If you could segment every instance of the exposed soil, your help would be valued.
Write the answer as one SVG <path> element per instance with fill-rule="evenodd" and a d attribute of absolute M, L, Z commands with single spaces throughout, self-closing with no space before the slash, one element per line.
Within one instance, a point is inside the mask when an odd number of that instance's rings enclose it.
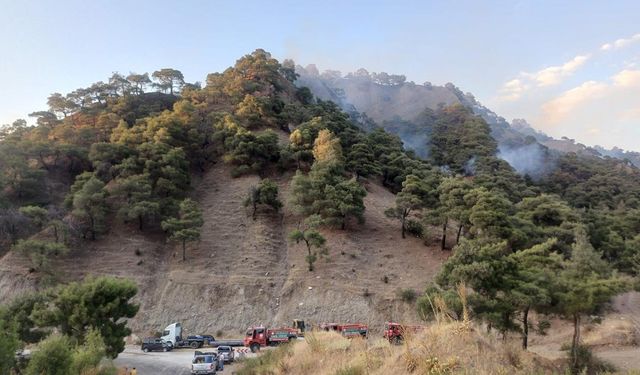
<path fill-rule="evenodd" d="M 629 292 L 616 297 L 612 302 L 612 311 L 601 321 L 585 319 L 581 327 L 582 343 L 590 347 L 597 357 L 610 363 L 620 370 L 640 369 L 640 349 L 638 345 L 640 338 L 640 292 Z M 570 343 L 573 331 L 572 325 L 566 320 L 554 319 L 548 335 L 544 336 L 533 335 L 530 341 L 530 350 L 550 359 L 566 358 L 567 353 L 561 349 L 562 345 Z"/>
<path fill-rule="evenodd" d="M 379 329 L 385 320 L 418 321 L 413 304 L 402 302 L 397 295 L 398 289 L 413 288 L 419 293 L 433 277 L 448 254 L 435 247 L 428 247 L 418 238 L 400 238 L 399 223 L 384 216 L 384 210 L 393 205 L 394 196 L 375 181 L 365 181 L 367 191 L 365 224 L 349 223 L 348 230 L 322 229 L 327 240 L 328 256 L 318 261 L 314 272 L 308 272 L 304 258 L 306 251 L 302 245 L 288 243 L 287 235 L 301 220 L 292 214 L 287 205 L 290 175 L 276 178 L 281 188 L 281 199 L 286 205 L 280 214 L 262 210 L 255 221 L 243 204 L 248 188 L 260 180 L 255 176 L 231 178 L 229 167 L 220 163 L 213 166 L 196 185 L 193 195 L 201 204 L 205 221 L 200 242 L 188 246 L 186 263 L 182 261 L 180 245 L 166 244 L 161 233 L 141 233 L 134 227 L 114 222 L 109 234 L 94 242 L 86 242 L 65 259 L 56 263 L 61 280 L 77 280 L 89 274 L 127 277 L 136 281 L 140 290 L 137 298 L 142 308 L 130 324 L 136 334 L 140 336 L 159 331 L 172 322 L 182 322 L 187 334 L 206 333 L 236 336 L 252 324 L 281 325 L 297 317 L 315 325 L 325 321 L 362 321 L 370 324 L 372 329 Z M 28 272 L 29 262 L 17 254 L 9 253 L 0 260 L 0 303 L 37 286 L 36 278 Z"/>

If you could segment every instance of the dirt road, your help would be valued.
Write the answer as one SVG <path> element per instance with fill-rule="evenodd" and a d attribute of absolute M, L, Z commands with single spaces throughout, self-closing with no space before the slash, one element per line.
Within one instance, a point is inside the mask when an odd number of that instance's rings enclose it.
<path fill-rule="evenodd" d="M 184 349 L 175 350 L 170 352 L 156 352 L 144 353 L 137 347 L 128 346 L 118 357 L 114 362 L 118 368 L 128 367 L 130 369 L 136 367 L 138 375 L 190 375 L 190 365 L 194 355 L 194 350 Z M 231 375 L 237 368 L 238 364 L 229 364 L 224 366 L 224 371 L 217 374 Z M 254 355 L 249 352 L 248 356 Z"/>

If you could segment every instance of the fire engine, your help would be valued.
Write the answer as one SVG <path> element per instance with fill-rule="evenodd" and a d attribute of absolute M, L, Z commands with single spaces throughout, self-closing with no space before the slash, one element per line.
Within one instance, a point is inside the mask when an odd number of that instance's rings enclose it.
<path fill-rule="evenodd" d="M 256 352 L 260 350 L 261 347 L 272 346 L 290 342 L 292 340 L 297 338 L 297 330 L 294 328 L 280 328 L 268 329 L 263 326 L 259 326 L 257 327 L 252 327 L 247 330 L 243 343 L 245 347 L 249 347 L 252 352 Z"/>

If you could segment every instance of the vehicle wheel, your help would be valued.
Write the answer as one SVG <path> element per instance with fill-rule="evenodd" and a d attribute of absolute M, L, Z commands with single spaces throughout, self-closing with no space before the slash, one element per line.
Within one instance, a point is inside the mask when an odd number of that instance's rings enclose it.
<path fill-rule="evenodd" d="M 253 344 L 251 344 L 250 349 L 252 353 L 255 353 L 259 351 L 260 349 L 260 345 L 255 343 Z"/>
<path fill-rule="evenodd" d="M 168 352 L 169 350 L 169 348 L 165 346 L 164 348 L 163 346 L 163 352 Z"/>
<path fill-rule="evenodd" d="M 194 342 L 196 341 L 190 343 L 190 345 L 191 347 L 195 349 L 199 348 L 198 342 Z"/>
<path fill-rule="evenodd" d="M 144 349 L 143 347 L 143 351 L 146 353 L 150 352 L 149 351 L 149 349 L 145 347 Z"/>

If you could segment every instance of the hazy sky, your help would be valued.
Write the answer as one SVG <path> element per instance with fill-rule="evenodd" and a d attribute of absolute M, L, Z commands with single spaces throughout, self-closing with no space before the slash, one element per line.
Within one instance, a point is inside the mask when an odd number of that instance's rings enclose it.
<path fill-rule="evenodd" d="M 188 81 L 202 81 L 209 72 L 220 71 L 233 64 L 237 58 L 261 47 L 280 59 L 291 58 L 303 65 L 314 63 L 321 69 L 336 69 L 346 72 L 362 67 L 371 71 L 403 74 L 417 83 L 428 81 L 438 84 L 452 82 L 507 119 L 524 118 L 536 127 L 556 137 L 567 136 L 589 145 L 617 146 L 640 151 L 640 1 L 398 1 L 276 1 L 174 1 L 30 0 L 0 0 L 0 123 L 8 123 L 33 111 L 46 108 L 46 96 L 57 91 L 64 93 L 106 78 L 113 72 L 150 72 L 163 67 L 173 67 L 182 71 Z"/>

